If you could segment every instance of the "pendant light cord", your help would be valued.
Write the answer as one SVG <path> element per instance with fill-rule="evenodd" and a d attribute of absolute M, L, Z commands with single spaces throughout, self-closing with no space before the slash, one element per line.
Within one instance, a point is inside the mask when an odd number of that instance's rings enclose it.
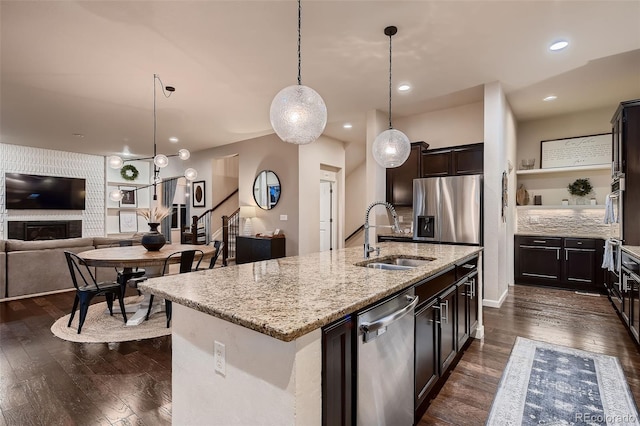
<path fill-rule="evenodd" d="M 156 98 L 156 79 L 160 82 L 163 94 L 168 99 L 176 88 L 168 87 L 165 91 L 165 87 L 162 82 L 162 81 L 158 75 L 154 73 L 153 88 L 154 97 L 153 98 L 153 157 L 154 161 L 157 154 L 156 136 L 157 130 L 157 121 Z M 156 182 L 159 176 L 160 168 L 154 163 L 154 172 L 153 181 L 154 191 L 153 200 L 157 200 L 157 184 Z"/>
<path fill-rule="evenodd" d="M 392 93 L 392 35 L 390 35 L 389 38 L 389 93 L 389 129 L 392 129 L 391 116 L 391 107 L 392 101 L 391 103 Z"/>
<path fill-rule="evenodd" d="M 297 74 L 298 85 L 301 85 L 301 0 L 298 0 L 298 35 L 297 44 L 298 66 L 298 76 Z"/>

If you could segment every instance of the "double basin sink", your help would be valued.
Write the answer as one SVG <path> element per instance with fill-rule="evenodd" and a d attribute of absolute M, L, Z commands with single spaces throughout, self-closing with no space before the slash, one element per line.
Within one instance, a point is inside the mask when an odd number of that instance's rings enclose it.
<path fill-rule="evenodd" d="M 408 270 L 425 265 L 434 260 L 435 258 L 400 255 L 395 255 L 382 258 L 373 259 L 357 263 L 356 266 L 360 266 L 377 269 L 392 270 Z"/>

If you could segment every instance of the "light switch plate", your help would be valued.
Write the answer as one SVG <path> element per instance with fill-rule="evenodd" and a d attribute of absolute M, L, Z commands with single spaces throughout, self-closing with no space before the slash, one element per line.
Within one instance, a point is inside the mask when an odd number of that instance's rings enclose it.
<path fill-rule="evenodd" d="M 286 221 L 288 220 L 288 216 L 286 215 L 280 215 L 280 220 L 282 221 Z"/>

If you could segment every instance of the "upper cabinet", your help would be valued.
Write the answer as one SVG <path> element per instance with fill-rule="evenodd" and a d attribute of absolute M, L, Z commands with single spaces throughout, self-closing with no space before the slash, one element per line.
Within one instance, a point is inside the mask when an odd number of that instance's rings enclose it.
<path fill-rule="evenodd" d="M 412 146 L 410 156 L 401 167 L 386 169 L 386 201 L 395 206 L 406 206 L 411 207 L 413 203 L 413 179 L 425 177 L 432 177 L 456 175 L 483 174 L 483 143 L 432 150 L 427 150 L 428 146 L 425 142 L 414 142 Z"/>
<path fill-rule="evenodd" d="M 433 150 L 424 153 L 422 160 L 422 177 L 433 177 L 458 175 L 483 174 L 483 143 Z"/>
<path fill-rule="evenodd" d="M 411 151 L 409 157 L 405 163 L 398 167 L 386 169 L 386 198 L 388 202 L 395 206 L 412 206 L 413 200 L 413 179 L 420 177 L 421 166 L 423 153 L 427 150 L 428 144 L 421 142 L 416 142 L 411 144 Z"/>

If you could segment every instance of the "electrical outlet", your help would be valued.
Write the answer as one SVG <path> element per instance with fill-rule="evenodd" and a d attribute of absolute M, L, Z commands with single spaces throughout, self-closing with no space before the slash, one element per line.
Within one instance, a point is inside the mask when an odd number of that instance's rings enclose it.
<path fill-rule="evenodd" d="M 398 216 L 398 221 L 400 222 L 404 222 L 403 218 L 404 220 L 403 216 Z"/>
<path fill-rule="evenodd" d="M 533 223 L 535 224 L 539 223 L 539 217 L 537 216 L 532 216 L 534 215 L 530 216 L 529 217 L 529 223 Z"/>
<path fill-rule="evenodd" d="M 225 345 L 217 341 L 214 341 L 214 357 L 215 371 L 220 374 L 224 376 L 226 375 L 226 364 Z"/>
<path fill-rule="evenodd" d="M 280 220 L 282 221 L 286 221 L 288 220 L 288 216 L 286 215 L 280 215 Z"/>

